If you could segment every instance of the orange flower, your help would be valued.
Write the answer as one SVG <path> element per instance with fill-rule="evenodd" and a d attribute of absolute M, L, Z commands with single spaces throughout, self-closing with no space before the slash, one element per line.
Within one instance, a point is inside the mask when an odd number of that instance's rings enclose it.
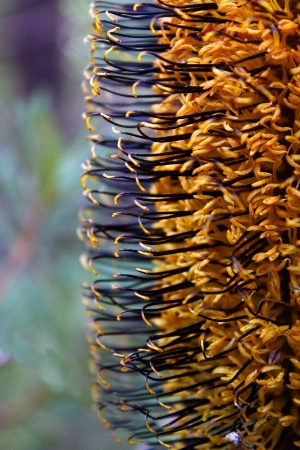
<path fill-rule="evenodd" d="M 81 232 L 87 243 L 85 262 L 100 277 L 85 287 L 85 299 L 94 324 L 92 343 L 93 364 L 97 372 L 96 402 L 107 426 L 128 428 L 135 438 L 143 440 L 152 448 L 159 444 L 167 448 L 207 450 L 214 449 L 252 449 L 265 450 L 300 447 L 299 398 L 300 375 L 299 280 L 300 276 L 299 235 L 300 190 L 299 186 L 300 84 L 299 10 L 296 2 L 279 0 L 193 0 L 188 3 L 181 0 L 165 0 L 154 3 L 115 5 L 108 2 L 93 2 L 94 32 L 88 39 L 92 46 L 92 61 L 85 73 L 88 111 L 85 115 L 88 125 L 101 133 L 91 135 L 93 156 L 86 164 L 82 181 L 90 205 L 83 211 Z"/>

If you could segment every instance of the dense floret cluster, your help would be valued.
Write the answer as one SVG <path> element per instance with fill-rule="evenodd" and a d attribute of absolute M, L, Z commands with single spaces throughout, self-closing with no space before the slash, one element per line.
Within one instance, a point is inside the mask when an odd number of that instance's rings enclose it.
<path fill-rule="evenodd" d="M 300 153 L 300 9 L 295 1 L 253 0 L 191 0 L 166 0 L 152 3 L 118 5 L 100 1 L 93 2 L 94 32 L 87 39 L 92 45 L 91 65 L 86 69 L 86 90 L 88 110 L 85 116 L 89 128 L 100 133 L 91 135 L 92 157 L 86 164 L 82 181 L 89 204 L 82 213 L 81 233 L 88 247 L 83 261 L 98 277 L 85 288 L 85 302 L 93 319 L 92 354 L 97 377 L 94 395 L 103 421 L 113 428 L 123 427 L 131 430 L 133 438 L 144 440 L 151 449 L 158 447 L 205 450 L 216 449 L 250 449 L 265 450 L 300 447 L 299 409 L 300 405 L 300 235 Z"/>

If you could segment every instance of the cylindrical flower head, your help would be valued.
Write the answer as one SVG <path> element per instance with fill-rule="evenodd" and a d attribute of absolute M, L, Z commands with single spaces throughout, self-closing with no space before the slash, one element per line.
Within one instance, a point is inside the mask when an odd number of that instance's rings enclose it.
<path fill-rule="evenodd" d="M 94 31 L 86 40 L 92 44 L 91 63 L 85 72 L 88 112 L 84 115 L 91 133 L 92 157 L 87 161 L 82 179 L 85 195 L 90 202 L 82 213 L 81 233 L 86 243 L 85 264 L 94 272 L 94 281 L 85 286 L 85 301 L 94 326 L 91 340 L 92 364 L 97 376 L 93 394 L 102 420 L 117 433 L 118 428 L 128 428 L 131 442 L 141 440 L 151 449 L 164 448 L 208 450 L 225 449 L 289 450 L 300 447 L 300 296 L 300 190 L 299 186 L 300 164 L 299 144 L 300 136 L 300 7 L 296 1 L 280 0 L 164 0 L 151 3 L 129 4 L 95 1 L 90 9 L 94 18 Z"/>

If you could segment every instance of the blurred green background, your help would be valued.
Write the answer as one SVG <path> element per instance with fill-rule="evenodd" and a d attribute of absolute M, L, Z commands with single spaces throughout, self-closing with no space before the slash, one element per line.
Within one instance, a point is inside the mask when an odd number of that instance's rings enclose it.
<path fill-rule="evenodd" d="M 0 119 L 0 200 L 1 204 L 0 231 L 0 450 L 34 450 L 47 449 L 104 450 L 120 448 L 102 428 L 95 411 L 91 411 L 90 386 L 92 380 L 88 368 L 88 347 L 86 341 L 88 322 L 81 300 L 81 283 L 90 276 L 81 267 L 79 261 L 82 245 L 76 238 L 77 214 L 83 203 L 79 181 L 82 162 L 88 158 L 90 149 L 85 137 L 87 133 L 81 115 L 85 108 L 81 90 L 82 72 L 88 62 L 89 48 L 83 44 L 83 37 L 90 32 L 89 0 L 0 0 L 0 62 L 1 68 L 0 101 L 1 114 Z"/>

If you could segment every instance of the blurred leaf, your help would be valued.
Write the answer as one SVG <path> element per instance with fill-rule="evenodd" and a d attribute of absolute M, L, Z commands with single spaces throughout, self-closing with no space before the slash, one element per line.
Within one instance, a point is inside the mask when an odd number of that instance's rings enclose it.
<path fill-rule="evenodd" d="M 44 93 L 40 93 L 34 95 L 29 102 L 19 101 L 16 106 L 15 121 L 14 127 L 19 136 L 22 136 L 20 152 L 27 167 L 27 171 L 33 173 L 36 179 L 36 187 L 43 204 L 50 205 L 54 202 L 59 194 L 60 187 L 58 182 L 57 175 L 58 169 L 66 146 L 62 138 L 60 128 L 57 120 L 51 112 L 53 110 L 50 96 Z"/>
<path fill-rule="evenodd" d="M 52 112 L 51 103 L 48 97 L 41 93 L 26 104 L 18 101 L 16 119 L 14 126 L 18 136 L 23 136 L 22 144 L 9 154 L 4 151 L 5 173 L 2 184 L 7 213 L 0 218 L 1 228 L 6 229 L 10 236 L 6 243 L 3 267 L 6 277 L 7 292 L 0 305 L 0 342 L 3 349 L 12 354 L 16 361 L 34 371 L 36 376 L 56 390 L 76 390 L 71 395 L 89 396 L 87 389 L 87 367 L 88 353 L 86 341 L 86 319 L 81 301 L 81 290 L 82 270 L 78 261 L 81 248 L 76 238 L 77 214 L 81 199 L 81 191 L 79 183 L 81 139 L 65 150 L 60 130 Z M 20 239 L 25 240 L 15 261 L 9 270 L 5 264 Z M 16 214 L 13 224 L 10 213 L 12 203 Z M 26 168 L 16 174 L 15 167 Z M 78 359 L 79 354 L 85 361 L 85 366 Z M 32 228 L 26 231 L 28 219 Z M 73 379 L 73 389 L 69 382 Z M 26 187 L 26 180 L 31 181 Z M 27 238 L 25 232 L 31 234 Z"/>

